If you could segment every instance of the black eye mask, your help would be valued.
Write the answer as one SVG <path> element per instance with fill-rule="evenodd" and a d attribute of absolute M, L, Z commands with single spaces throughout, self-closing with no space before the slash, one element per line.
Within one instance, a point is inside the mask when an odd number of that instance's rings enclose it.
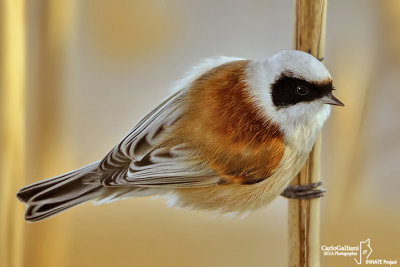
<path fill-rule="evenodd" d="M 275 81 L 271 87 L 271 92 L 273 104 L 278 108 L 288 107 L 294 105 L 298 103 L 305 102 L 305 103 L 313 101 L 329 94 L 333 90 L 332 81 L 328 80 L 322 82 L 316 83 L 312 83 L 308 82 L 303 79 L 299 78 L 291 77 L 287 75 L 283 75 Z"/>

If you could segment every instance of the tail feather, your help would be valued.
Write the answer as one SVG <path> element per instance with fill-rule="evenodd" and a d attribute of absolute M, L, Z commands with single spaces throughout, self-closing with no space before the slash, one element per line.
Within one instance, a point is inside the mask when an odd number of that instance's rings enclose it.
<path fill-rule="evenodd" d="M 95 172 L 99 162 L 94 163 L 74 171 L 30 185 L 21 189 L 17 194 L 18 199 L 27 205 L 27 208 L 25 212 L 25 219 L 30 222 L 41 220 L 84 202 L 101 197 L 102 194 L 101 185 L 96 183 L 88 183 L 88 181 L 95 181 L 99 174 Z"/>

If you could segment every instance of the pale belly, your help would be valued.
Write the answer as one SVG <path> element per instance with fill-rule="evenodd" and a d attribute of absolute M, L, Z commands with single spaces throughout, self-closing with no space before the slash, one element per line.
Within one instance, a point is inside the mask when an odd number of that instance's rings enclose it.
<path fill-rule="evenodd" d="M 283 191 L 290 183 L 295 176 L 301 169 L 307 158 L 308 154 L 304 153 L 295 153 L 289 149 L 286 149 L 281 161 L 272 175 L 263 181 L 258 183 L 249 185 L 237 184 L 218 185 L 200 188 L 182 189 L 175 190 L 170 196 L 175 199 L 173 205 L 179 207 L 185 207 L 206 210 L 216 210 L 223 213 L 232 212 L 245 212 L 251 210 L 257 209 L 268 204 L 283 192 Z"/>

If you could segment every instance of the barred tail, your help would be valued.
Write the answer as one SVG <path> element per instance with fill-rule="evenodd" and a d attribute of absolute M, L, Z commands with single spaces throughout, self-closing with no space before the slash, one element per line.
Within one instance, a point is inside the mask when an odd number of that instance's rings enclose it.
<path fill-rule="evenodd" d="M 98 161 L 94 163 L 74 171 L 27 186 L 19 190 L 17 194 L 18 199 L 27 205 L 25 213 L 25 220 L 32 222 L 41 220 L 56 214 L 74 206 L 99 197 L 102 195 L 101 185 L 96 183 L 88 183 L 88 181 L 95 181 L 98 175 L 95 171 L 98 165 Z"/>

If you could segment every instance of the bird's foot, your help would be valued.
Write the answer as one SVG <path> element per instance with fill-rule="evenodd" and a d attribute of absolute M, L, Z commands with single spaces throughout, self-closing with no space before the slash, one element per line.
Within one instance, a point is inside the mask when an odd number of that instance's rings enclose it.
<path fill-rule="evenodd" d="M 318 198 L 323 197 L 326 191 L 326 190 L 322 188 L 316 189 L 318 187 L 322 184 L 322 181 L 319 181 L 319 182 L 306 185 L 289 185 L 281 194 L 281 196 L 283 196 L 287 198 L 298 199 L 307 199 Z"/>

